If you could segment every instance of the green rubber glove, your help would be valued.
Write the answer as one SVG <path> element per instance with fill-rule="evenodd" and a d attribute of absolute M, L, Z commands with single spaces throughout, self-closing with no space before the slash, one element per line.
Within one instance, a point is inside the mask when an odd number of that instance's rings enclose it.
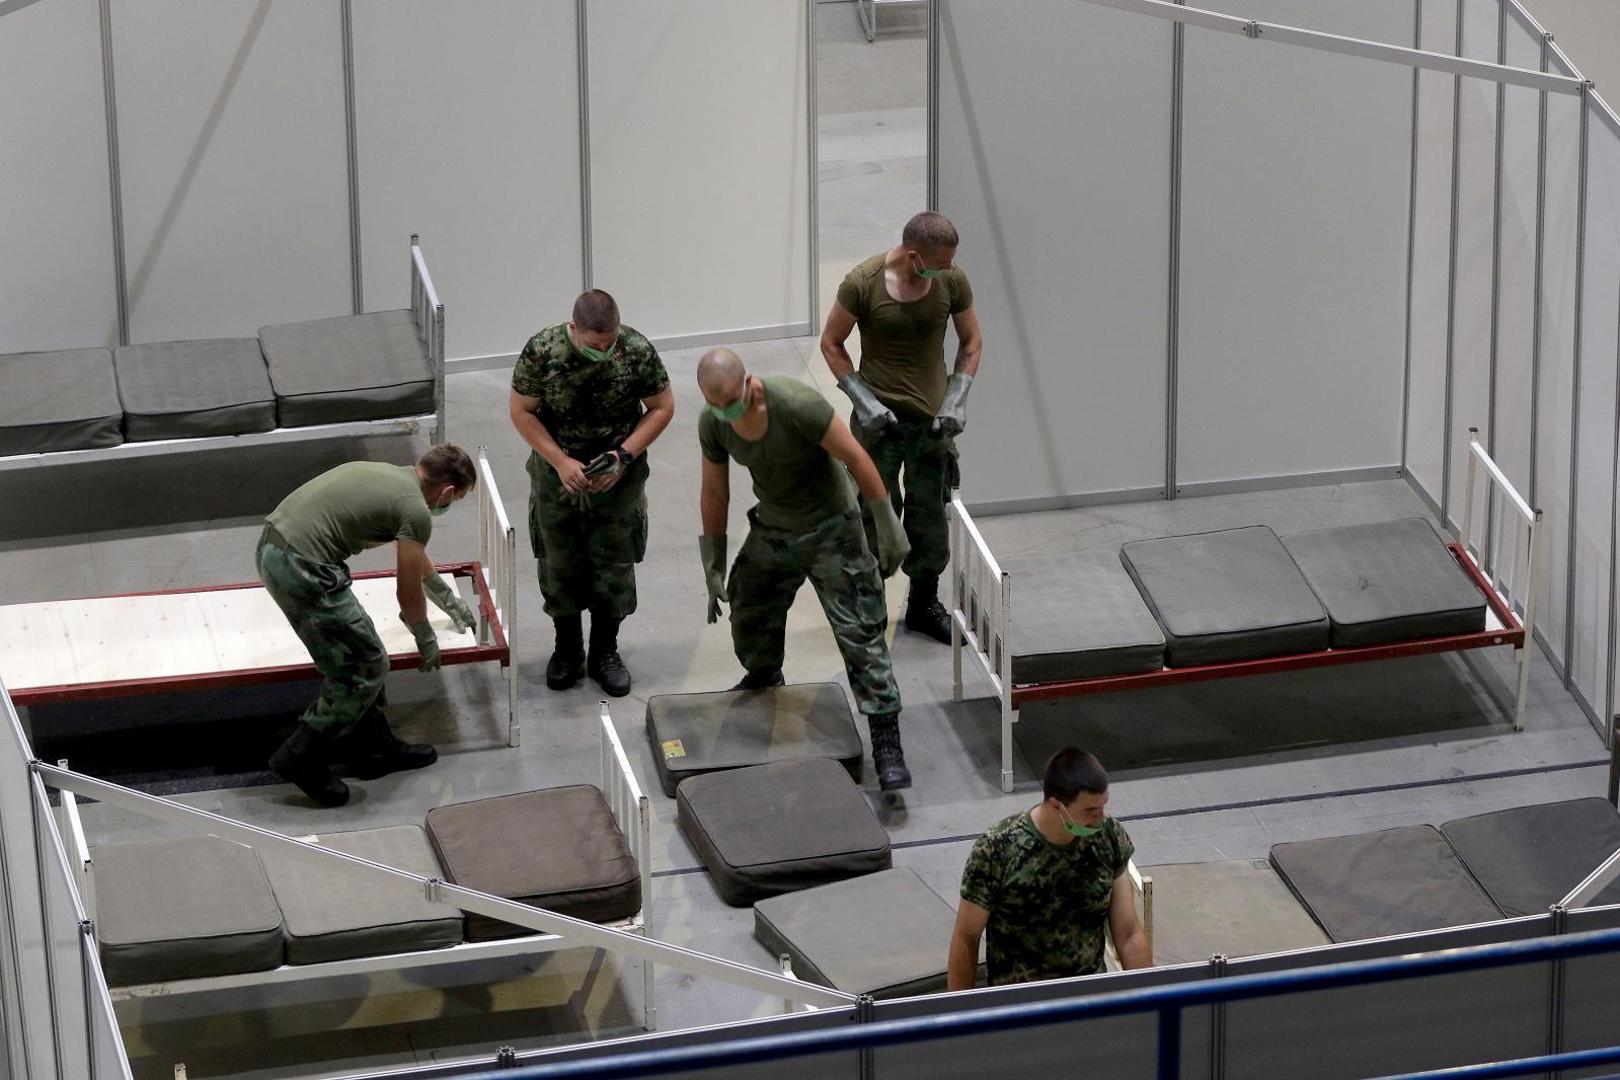
<path fill-rule="evenodd" d="M 903 564 L 911 549 L 899 518 L 893 508 L 890 498 L 886 495 L 879 499 L 866 501 L 873 516 L 878 548 L 877 555 L 881 577 L 887 578 L 893 575 Z"/>
<path fill-rule="evenodd" d="M 725 580 L 727 539 L 725 533 L 716 536 L 704 535 L 699 538 L 700 555 L 704 567 L 708 596 L 707 623 L 714 624 L 721 614 L 721 602 L 726 599 Z"/>
<path fill-rule="evenodd" d="M 421 657 L 418 667 L 421 672 L 431 672 L 439 669 L 441 665 L 440 648 L 436 638 L 436 633 L 429 622 L 425 619 L 415 623 L 406 622 L 414 637 Z"/>
<path fill-rule="evenodd" d="M 972 376 L 964 373 L 954 373 L 949 377 L 947 389 L 940 408 L 931 425 L 931 430 L 936 434 L 953 437 L 965 430 L 967 397 L 973 380 Z"/>
<path fill-rule="evenodd" d="M 424 590 L 428 596 L 452 621 L 459 632 L 471 632 L 477 627 L 476 619 L 472 610 L 455 592 L 454 587 L 434 572 L 424 579 Z"/>
<path fill-rule="evenodd" d="M 851 372 L 838 381 L 837 386 L 851 399 L 853 416 L 859 426 L 870 432 L 880 431 L 897 423 L 897 418 L 893 411 L 880 402 L 857 373 Z"/>

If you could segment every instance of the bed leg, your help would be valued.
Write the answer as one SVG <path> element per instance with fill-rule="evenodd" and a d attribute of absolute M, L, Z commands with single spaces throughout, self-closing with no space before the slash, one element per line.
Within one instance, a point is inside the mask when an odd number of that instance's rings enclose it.
<path fill-rule="evenodd" d="M 963 698 L 963 674 L 962 651 L 963 643 L 958 611 L 952 610 L 951 617 L 952 679 L 952 702 L 961 702 Z"/>
<path fill-rule="evenodd" d="M 510 749 L 520 746 L 521 728 L 517 706 L 517 683 L 518 675 L 516 663 L 512 661 L 507 664 L 505 671 L 507 685 L 508 709 L 508 736 L 507 743 Z"/>
<path fill-rule="evenodd" d="M 1524 715 L 1526 707 L 1532 651 L 1534 647 L 1528 630 L 1525 644 L 1520 646 L 1513 718 L 1513 730 L 1524 731 Z"/>
<path fill-rule="evenodd" d="M 643 1011 L 642 1026 L 645 1031 L 652 1032 L 656 1030 L 655 973 L 653 960 L 643 958 L 641 962 L 643 973 Z M 647 927 L 643 926 L 642 937 L 648 937 Z"/>
<path fill-rule="evenodd" d="M 1009 700 L 1004 695 L 1001 704 L 1001 790 L 1005 793 L 1011 793 L 1014 789 L 1013 766 L 1013 742 L 1012 729 L 1015 718 L 1014 711 Z"/>

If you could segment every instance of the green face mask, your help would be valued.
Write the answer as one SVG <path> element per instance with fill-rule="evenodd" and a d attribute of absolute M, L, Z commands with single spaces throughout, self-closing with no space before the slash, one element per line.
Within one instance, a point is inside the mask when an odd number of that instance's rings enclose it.
<path fill-rule="evenodd" d="M 728 422 L 733 422 L 741 418 L 748 406 L 748 385 L 746 377 L 743 384 L 743 390 L 736 401 L 726 406 L 716 406 L 711 404 L 707 406 L 710 413 L 722 420 Z"/>
<path fill-rule="evenodd" d="M 604 362 L 610 358 L 617 345 L 617 337 L 615 337 L 614 343 L 604 350 L 596 349 L 580 344 L 577 340 L 573 343 L 580 353 L 593 362 Z"/>
<path fill-rule="evenodd" d="M 452 496 L 451 500 L 441 505 L 437 505 L 430 507 L 430 512 L 431 516 L 436 517 L 443 516 L 450 509 L 454 502 L 454 497 Z"/>
<path fill-rule="evenodd" d="M 1104 830 L 1106 824 L 1095 826 L 1088 826 L 1077 823 L 1069 815 L 1067 811 L 1060 806 L 1060 812 L 1063 817 L 1065 830 L 1072 836 L 1082 839 L 1092 838 Z"/>
<path fill-rule="evenodd" d="M 926 280 L 933 280 L 939 278 L 945 271 L 942 269 L 931 269 L 921 264 L 920 256 L 917 260 L 915 268 L 919 276 Z"/>

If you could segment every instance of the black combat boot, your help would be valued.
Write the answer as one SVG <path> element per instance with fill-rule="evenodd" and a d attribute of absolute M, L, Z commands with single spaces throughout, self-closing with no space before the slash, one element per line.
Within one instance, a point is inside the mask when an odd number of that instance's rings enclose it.
<path fill-rule="evenodd" d="M 898 727 L 898 713 L 868 716 L 873 760 L 881 791 L 889 791 L 911 787 L 911 776 L 905 763 Z"/>
<path fill-rule="evenodd" d="M 589 655 L 587 668 L 589 676 L 597 682 L 604 692 L 613 697 L 622 697 L 629 693 L 632 683 L 631 676 L 618 651 L 617 637 L 621 619 L 598 615 L 593 612 L 592 616 Z"/>
<path fill-rule="evenodd" d="M 270 758 L 269 766 L 277 775 L 297 786 L 302 792 L 322 806 L 333 807 L 344 805 L 350 797 L 349 787 L 334 774 L 332 766 L 333 740 L 317 732 L 301 721 L 292 733 Z"/>
<path fill-rule="evenodd" d="M 366 780 L 376 779 L 395 772 L 424 768 L 437 761 L 437 751 L 432 745 L 405 742 L 395 735 L 380 707 L 374 706 L 351 732 L 338 741 L 338 751 L 344 762 L 339 768 L 340 774 Z"/>
<path fill-rule="evenodd" d="M 946 644 L 951 642 L 950 616 L 938 597 L 938 576 L 917 576 L 911 578 L 904 623 L 907 629 Z"/>
<path fill-rule="evenodd" d="M 582 616 L 578 613 L 554 618 L 555 636 L 554 650 L 546 666 L 546 683 L 551 690 L 565 690 L 577 683 L 584 676 L 585 658 Z"/>
<path fill-rule="evenodd" d="M 785 680 L 780 668 L 749 672 L 731 689 L 736 690 L 757 690 L 784 685 Z"/>

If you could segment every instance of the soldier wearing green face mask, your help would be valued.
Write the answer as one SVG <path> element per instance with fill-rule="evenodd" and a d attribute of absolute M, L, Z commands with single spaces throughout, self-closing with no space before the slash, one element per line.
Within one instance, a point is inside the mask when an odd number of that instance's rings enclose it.
<path fill-rule="evenodd" d="M 948 952 L 947 989 L 968 990 L 975 985 L 980 938 L 988 931 L 986 966 L 990 986 L 1101 973 L 1104 969 L 1104 928 L 1110 931 L 1122 966 L 1127 969 L 1152 966 L 1151 948 L 1137 913 L 1127 866 L 1135 848 L 1122 825 L 1104 812 L 1108 799 L 1108 777 L 1095 756 L 1070 746 L 1055 753 L 1044 770 L 1042 803 L 998 822 L 978 838 L 969 854 L 962 876 L 957 918 Z"/>
<path fill-rule="evenodd" d="M 555 646 L 545 673 L 549 688 L 566 690 L 587 673 L 611 696 L 624 696 L 631 689 L 631 676 L 619 652 L 618 632 L 621 622 L 636 610 L 635 566 L 645 555 L 648 525 L 645 487 L 649 474 L 646 451 L 673 417 L 674 399 L 662 361 L 646 337 L 621 323 L 616 302 L 603 290 L 590 290 L 576 298 L 570 322 L 541 330 L 527 342 L 514 368 L 509 405 L 511 422 L 532 450 L 527 466 L 531 482 L 529 524 L 545 611 L 555 625 Z M 590 647 L 586 655 L 582 613 L 591 612 Z"/>
<path fill-rule="evenodd" d="M 381 709 L 389 657 L 368 614 L 351 590 L 346 560 L 364 550 L 393 542 L 397 557 L 397 595 L 401 618 L 416 638 L 422 671 L 435 671 L 441 662 L 437 633 L 425 615 L 427 599 L 447 613 L 459 632 L 471 631 L 476 624 L 472 610 L 436 572 L 425 548 L 435 519 L 474 488 L 478 477 L 470 457 L 457 446 L 432 447 L 414 467 L 375 462 L 352 462 L 333 468 L 292 491 L 268 517 L 254 556 L 260 579 L 307 649 L 324 680 L 319 697 L 304 713 L 299 726 L 270 759 L 270 768 L 324 806 L 343 805 L 350 794 L 338 773 L 372 779 L 399 770 L 425 767 L 437 759 L 432 745 L 404 743 L 394 736 Z"/>
<path fill-rule="evenodd" d="M 708 622 L 717 622 L 722 601 L 729 603 L 734 651 L 747 673 L 737 689 L 758 689 L 783 684 L 786 615 L 800 586 L 809 577 L 831 625 L 859 711 L 868 718 L 874 763 L 883 791 L 910 786 L 898 730 L 900 700 L 885 634 L 887 619 L 880 579 L 896 571 L 909 547 L 875 466 L 819 392 L 791 378 L 749 376 L 737 354 L 722 348 L 706 352 L 698 366 L 698 384 L 708 407 L 698 423 L 702 454 L 700 551 L 709 595 Z M 733 458 L 749 470 L 758 502 L 748 513 L 750 529 L 726 580 L 726 538 L 730 493 L 729 464 Z M 850 477 L 876 522 L 876 559 L 863 535 Z"/>
<path fill-rule="evenodd" d="M 938 595 L 938 583 L 949 559 L 946 508 L 958 479 L 955 437 L 965 429 L 967 397 L 981 360 L 981 333 L 967 276 L 953 264 L 959 235 L 944 216 L 927 211 L 908 220 L 899 245 L 858 265 L 844 278 L 827 318 L 819 346 L 829 368 L 852 403 L 851 429 L 875 463 L 902 517 L 912 551 L 903 568 L 911 581 L 903 624 L 910 630 L 949 644 L 950 622 Z M 944 368 L 944 343 L 948 324 L 954 326 L 959 344 L 950 376 Z M 861 356 L 858 372 L 844 342 L 859 327 Z M 872 540 L 874 523 L 869 515 L 864 524 Z"/>

